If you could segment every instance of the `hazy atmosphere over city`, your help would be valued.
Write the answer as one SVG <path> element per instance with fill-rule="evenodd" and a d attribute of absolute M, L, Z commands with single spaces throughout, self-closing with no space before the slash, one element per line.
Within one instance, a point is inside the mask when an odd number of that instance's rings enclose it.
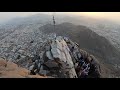
<path fill-rule="evenodd" d="M 120 12 L 56 12 L 56 16 L 58 14 L 62 14 L 66 15 L 64 14 L 68 15 L 73 16 L 71 15 L 76 15 L 80 16 L 81 15 L 90 17 L 99 18 L 103 18 L 112 20 L 118 22 L 120 22 Z M 16 17 L 23 17 L 32 15 L 42 13 L 46 14 L 51 15 L 54 13 L 52 12 L 0 12 L 0 22 L 3 22 Z"/>

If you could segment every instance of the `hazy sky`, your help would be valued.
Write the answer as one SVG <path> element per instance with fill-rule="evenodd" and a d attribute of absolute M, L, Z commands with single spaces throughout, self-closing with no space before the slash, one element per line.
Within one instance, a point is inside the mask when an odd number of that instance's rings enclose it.
<path fill-rule="evenodd" d="M 79 15 L 89 16 L 88 17 L 100 18 L 104 18 L 116 21 L 118 22 L 119 21 L 120 23 L 120 12 L 55 12 L 55 15 L 62 14 L 76 15 L 80 16 Z M 15 17 L 21 17 L 28 16 L 40 13 L 50 14 L 50 15 L 54 13 L 51 12 L 0 12 L 0 23 L 8 20 Z"/>

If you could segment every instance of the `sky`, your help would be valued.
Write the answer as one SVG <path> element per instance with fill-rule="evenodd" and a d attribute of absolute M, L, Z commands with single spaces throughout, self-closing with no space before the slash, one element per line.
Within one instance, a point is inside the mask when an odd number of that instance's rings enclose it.
<path fill-rule="evenodd" d="M 120 12 L 54 12 L 56 13 L 50 12 L 0 12 L 0 23 L 4 22 L 13 18 L 18 17 L 23 17 L 32 15 L 40 13 L 49 14 L 49 15 L 56 14 L 54 15 L 62 14 L 75 15 L 80 16 L 81 15 L 89 17 L 97 18 L 101 18 L 105 19 L 103 18 L 111 20 L 118 22 L 120 22 Z"/>

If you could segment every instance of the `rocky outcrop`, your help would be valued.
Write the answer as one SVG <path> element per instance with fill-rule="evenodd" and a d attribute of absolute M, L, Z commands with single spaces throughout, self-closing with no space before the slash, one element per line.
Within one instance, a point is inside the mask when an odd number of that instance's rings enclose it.
<path fill-rule="evenodd" d="M 56 37 L 56 39 L 51 41 L 50 45 L 47 47 L 51 47 L 45 52 L 45 57 L 46 61 L 45 59 L 46 62 L 43 64 L 46 65 L 48 67 L 49 67 L 50 70 L 54 70 L 55 72 L 53 73 L 58 73 L 61 75 L 57 77 L 65 77 L 72 78 L 77 77 L 77 75 L 75 71 L 74 64 L 71 57 L 70 52 L 69 54 L 70 50 L 69 47 L 68 47 L 66 42 L 64 41 L 63 37 L 59 36 L 60 37 Z"/>
<path fill-rule="evenodd" d="M 77 43 L 70 40 L 69 38 L 60 36 L 53 35 L 54 37 L 49 38 L 42 47 L 41 51 L 35 55 L 34 55 L 31 57 L 27 56 L 24 58 L 23 59 L 19 58 L 14 63 L 8 60 L 5 60 L 1 59 L 0 62 L 0 77 L 3 78 L 41 78 L 46 78 L 44 77 L 51 78 L 100 78 L 101 76 L 101 72 L 99 63 L 97 59 L 92 55 L 91 55 L 85 51 L 80 49 L 78 44 Z M 19 57 L 21 57 L 20 55 Z"/>
<path fill-rule="evenodd" d="M 48 40 L 45 45 L 44 47 L 45 47 L 44 53 L 41 59 L 38 59 L 33 62 L 33 63 L 29 68 L 29 69 L 31 72 L 31 74 L 37 74 L 41 75 L 50 76 L 57 78 L 100 78 L 100 67 L 99 63 L 93 55 L 91 55 L 85 51 L 79 49 L 79 45 L 77 43 L 73 42 L 69 39 L 65 37 L 58 36 L 56 37 Z"/>

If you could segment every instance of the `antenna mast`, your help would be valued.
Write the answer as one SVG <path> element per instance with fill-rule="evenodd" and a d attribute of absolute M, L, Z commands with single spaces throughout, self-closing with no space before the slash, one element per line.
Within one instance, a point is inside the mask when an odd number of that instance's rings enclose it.
<path fill-rule="evenodd" d="M 53 15 L 53 21 L 54 31 L 55 29 L 55 23 L 56 25 L 54 14 Z"/>

